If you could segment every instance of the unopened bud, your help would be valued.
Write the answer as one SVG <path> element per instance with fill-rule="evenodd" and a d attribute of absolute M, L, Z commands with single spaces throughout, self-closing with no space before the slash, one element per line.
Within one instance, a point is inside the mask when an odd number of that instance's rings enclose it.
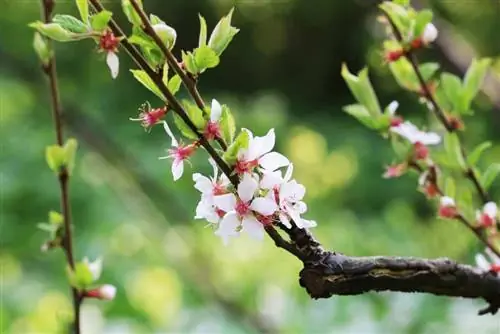
<path fill-rule="evenodd" d="M 104 284 L 106 285 L 103 285 L 98 288 L 86 291 L 85 290 L 84 296 L 88 298 L 95 298 L 105 300 L 112 300 L 114 299 L 116 294 L 116 290 L 117 290 L 115 286 L 108 284 Z"/>
<path fill-rule="evenodd" d="M 152 26 L 155 32 L 166 46 L 168 49 L 172 49 L 175 44 L 177 36 L 176 30 L 169 26 L 164 23 L 159 23 Z"/>
<path fill-rule="evenodd" d="M 428 23 L 425 27 L 422 36 L 422 40 L 424 44 L 429 44 L 435 41 L 438 35 L 438 31 L 436 27 L 431 23 Z"/>

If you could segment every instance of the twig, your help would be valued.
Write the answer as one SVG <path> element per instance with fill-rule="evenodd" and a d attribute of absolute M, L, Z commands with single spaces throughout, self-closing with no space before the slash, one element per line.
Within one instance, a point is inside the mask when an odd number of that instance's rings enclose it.
<path fill-rule="evenodd" d="M 64 223 L 64 234 L 61 245 L 64 251 L 68 265 L 72 269 L 74 269 L 74 261 L 72 240 L 71 217 L 69 198 L 69 174 L 65 166 L 59 171 L 58 178 L 60 189 L 60 195 L 61 207 Z M 58 87 L 55 55 L 52 55 L 47 64 L 43 66 L 44 73 L 48 77 L 50 84 L 50 92 L 52 104 L 52 112 L 57 144 L 63 146 L 63 135 L 62 112 Z M 74 333 L 80 334 L 80 308 L 82 299 L 77 289 L 72 287 L 73 304 L 74 312 L 74 321 L 73 325 Z M 43 17 L 45 23 L 50 23 L 53 10 L 55 4 L 54 0 L 41 0 L 42 5 Z"/>

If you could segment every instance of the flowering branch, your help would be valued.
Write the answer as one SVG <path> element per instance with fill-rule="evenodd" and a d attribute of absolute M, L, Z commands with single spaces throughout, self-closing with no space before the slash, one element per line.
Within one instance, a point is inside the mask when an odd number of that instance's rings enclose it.
<path fill-rule="evenodd" d="M 65 254 L 67 263 L 72 270 L 75 268 L 75 263 L 73 253 L 71 219 L 71 207 L 69 201 L 69 180 L 70 176 L 67 165 L 62 164 L 57 174 L 59 183 L 61 208 L 63 223 L 63 235 L 60 244 Z M 52 111 L 56 141 L 59 146 L 63 146 L 63 133 L 62 110 L 58 88 L 57 78 L 56 61 L 53 51 L 50 50 L 50 45 L 47 41 L 47 51 L 45 60 L 42 57 L 42 65 L 44 73 L 48 77 L 50 85 L 50 93 L 52 105 Z M 71 287 L 73 302 L 74 321 L 73 326 L 74 333 L 80 334 L 80 309 L 82 298 L 75 287 Z M 52 19 L 52 14 L 55 4 L 54 0 L 41 0 L 44 23 L 51 23 Z M 56 245 L 52 242 L 48 242 L 45 247 L 53 247 Z"/>

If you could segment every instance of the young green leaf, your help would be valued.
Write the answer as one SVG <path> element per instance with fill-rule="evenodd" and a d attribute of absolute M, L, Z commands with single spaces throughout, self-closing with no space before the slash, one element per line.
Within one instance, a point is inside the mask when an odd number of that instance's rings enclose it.
<path fill-rule="evenodd" d="M 240 149 L 247 148 L 249 143 L 250 135 L 248 130 L 246 129 L 242 129 L 234 141 L 228 148 L 225 153 L 224 152 L 223 158 L 229 165 L 233 165 L 236 161 L 237 159 L 237 155 Z"/>
<path fill-rule="evenodd" d="M 67 271 L 67 275 L 71 286 L 72 286 L 78 289 L 84 289 L 93 283 L 93 277 L 92 273 L 87 264 L 82 262 L 77 262 L 73 271 L 68 266 Z"/>
<path fill-rule="evenodd" d="M 446 178 L 445 189 L 445 194 L 450 197 L 453 198 L 457 197 L 456 196 L 456 187 L 454 179 L 452 177 L 448 177 Z"/>
<path fill-rule="evenodd" d="M 102 31 L 106 29 L 108 24 L 111 19 L 112 15 L 113 15 L 112 12 L 105 10 L 102 11 L 90 17 L 90 22 L 91 26 L 94 31 Z"/>
<path fill-rule="evenodd" d="M 62 28 L 69 31 L 73 33 L 84 33 L 88 32 L 89 28 L 85 23 L 70 15 L 65 15 L 57 14 L 52 19 L 53 23 L 59 24 Z"/>
<path fill-rule="evenodd" d="M 130 0 L 122 0 L 121 5 L 122 5 L 122 9 L 127 18 L 132 25 L 140 27 L 143 26 L 142 21 L 140 17 L 136 12 L 134 8 L 130 2 Z M 142 0 L 136 0 L 142 10 L 143 7 Z"/>
<path fill-rule="evenodd" d="M 51 210 L 50 212 L 49 210 L 49 223 L 52 225 L 62 225 L 64 221 L 63 215 L 56 211 Z"/>
<path fill-rule="evenodd" d="M 382 114 L 381 108 L 376 95 L 370 82 L 368 76 L 368 72 L 367 68 L 362 69 L 358 74 L 358 77 L 350 73 L 345 63 L 344 65 L 343 63 L 341 73 L 349 88 L 357 101 L 365 107 L 371 116 L 378 116 Z"/>
<path fill-rule="evenodd" d="M 228 106 L 224 105 L 222 105 L 222 111 L 221 116 L 219 122 L 222 134 L 223 140 L 228 144 L 232 143 L 233 141 L 236 129 L 235 122 L 233 115 Z"/>
<path fill-rule="evenodd" d="M 198 45 L 200 47 L 207 45 L 207 25 L 205 20 L 203 16 L 199 14 L 200 28 L 199 38 Z"/>
<path fill-rule="evenodd" d="M 418 37 L 422 35 L 427 24 L 431 22 L 433 17 L 432 11 L 427 9 L 419 12 L 418 13 L 415 19 L 415 22 L 413 32 L 413 36 Z"/>
<path fill-rule="evenodd" d="M 374 129 L 375 127 L 375 120 L 364 106 L 360 104 L 354 104 L 352 105 L 348 105 L 343 107 L 343 110 L 347 113 L 355 118 L 364 125 L 369 128 Z"/>
<path fill-rule="evenodd" d="M 199 70 L 196 64 L 194 56 L 190 51 L 186 52 L 182 51 L 182 60 L 187 71 L 192 74 L 196 74 L 199 73 Z"/>
<path fill-rule="evenodd" d="M 63 148 L 58 145 L 51 145 L 46 147 L 46 161 L 50 169 L 55 173 L 59 173 L 61 169 L 65 166 L 65 153 Z"/>
<path fill-rule="evenodd" d="M 461 102 L 463 99 L 463 91 L 461 81 L 458 77 L 449 73 L 442 73 L 441 78 L 441 83 L 443 87 L 446 96 L 453 106 L 454 111 L 459 113 L 463 113 L 464 106 Z"/>
<path fill-rule="evenodd" d="M 42 36 L 39 32 L 35 32 L 34 36 L 33 45 L 34 49 L 42 64 L 46 65 L 45 66 L 49 63 L 53 53 L 51 51 L 47 42 Z"/>
<path fill-rule="evenodd" d="M 469 155 L 467 159 L 467 162 L 472 166 L 476 165 L 480 158 L 483 152 L 492 146 L 492 142 L 488 141 L 487 141 L 480 144 L 474 148 L 474 149 Z"/>
<path fill-rule="evenodd" d="M 240 30 L 231 25 L 231 20 L 234 8 L 232 8 L 229 13 L 220 20 L 212 32 L 208 42 L 208 46 L 213 50 L 214 50 L 217 56 L 220 56 L 227 47 L 233 38 Z"/>
<path fill-rule="evenodd" d="M 69 174 L 70 176 L 72 172 L 73 171 L 75 163 L 76 152 L 78 145 L 77 140 L 73 138 L 69 138 L 66 142 L 64 146 L 65 160 L 66 167 Z"/>
<path fill-rule="evenodd" d="M 466 163 L 462 154 L 459 138 L 456 133 L 447 133 L 444 137 L 444 144 L 445 150 L 449 159 L 462 168 L 466 168 L 467 167 Z"/>
<path fill-rule="evenodd" d="M 56 41 L 63 42 L 71 41 L 76 39 L 74 34 L 71 32 L 62 28 L 59 24 L 53 23 L 44 24 L 44 23 L 40 21 L 36 21 L 28 25 L 35 29 L 40 33 L 45 36 Z"/>
<path fill-rule="evenodd" d="M 142 70 L 130 70 L 136 79 L 145 87 L 156 95 L 162 100 L 165 101 L 165 99 L 163 95 L 156 85 L 146 72 Z"/>
<path fill-rule="evenodd" d="M 494 163 L 489 166 L 484 173 L 481 178 L 481 183 L 482 185 L 486 190 L 489 189 L 497 177 L 500 173 L 500 163 Z"/>
<path fill-rule="evenodd" d="M 203 130 L 206 125 L 207 121 L 204 119 L 203 115 L 203 111 L 195 104 L 188 100 L 184 100 L 183 99 L 182 104 L 189 118 L 199 130 Z"/>
<path fill-rule="evenodd" d="M 89 21 L 89 14 L 88 1 L 86 0 L 76 0 L 76 4 L 79 12 L 80 14 L 81 19 L 84 23 L 88 25 Z"/>
<path fill-rule="evenodd" d="M 203 46 L 198 48 L 194 51 L 194 60 L 199 73 L 202 73 L 205 69 L 210 68 L 216 67 L 219 63 L 219 58 L 213 49 L 207 46 Z"/>
<path fill-rule="evenodd" d="M 187 137 L 186 138 L 195 140 L 199 138 L 198 137 L 191 129 L 182 119 L 178 114 L 174 113 L 174 123 L 183 136 Z"/>
<path fill-rule="evenodd" d="M 179 90 L 181 85 L 182 81 L 179 75 L 176 74 L 170 78 L 168 82 L 167 87 L 171 92 L 171 93 L 175 95 Z"/>
<path fill-rule="evenodd" d="M 486 75 L 488 68 L 490 65 L 492 60 L 488 58 L 485 58 L 480 60 L 473 59 L 465 75 L 463 84 L 464 88 L 464 93 L 468 101 L 472 101 L 473 98 L 477 95 Z"/>

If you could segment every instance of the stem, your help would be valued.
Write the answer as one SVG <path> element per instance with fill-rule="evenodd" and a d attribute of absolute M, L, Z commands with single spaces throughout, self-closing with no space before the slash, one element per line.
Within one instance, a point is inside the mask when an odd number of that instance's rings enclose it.
<path fill-rule="evenodd" d="M 61 246 L 65 254 L 67 262 L 71 269 L 74 269 L 74 261 L 72 240 L 71 219 L 71 215 L 69 199 L 69 175 L 65 166 L 59 173 L 58 178 L 60 189 L 60 194 L 61 210 L 64 221 L 64 234 Z M 56 62 L 54 54 L 47 64 L 43 66 L 44 73 L 48 77 L 50 85 L 50 91 L 52 106 L 52 112 L 57 144 L 63 146 L 63 136 L 62 109 L 61 105 L 57 79 Z M 80 308 L 82 300 L 77 288 L 72 287 L 74 315 L 73 330 L 75 334 L 80 334 Z M 54 0 L 41 0 L 43 12 L 43 18 L 45 23 L 50 23 L 53 9 L 55 5 Z"/>
<path fill-rule="evenodd" d="M 168 63 L 180 77 L 184 85 L 200 109 L 204 111 L 205 104 L 196 86 L 196 81 L 187 74 L 181 67 L 172 53 L 157 34 L 151 24 L 145 12 L 137 2 L 137 0 L 130 0 L 131 5 L 132 5 L 142 21 L 144 30 L 155 42 L 161 50 L 165 57 Z M 222 138 L 216 138 L 217 141 L 223 150 L 227 150 L 227 146 Z"/>

